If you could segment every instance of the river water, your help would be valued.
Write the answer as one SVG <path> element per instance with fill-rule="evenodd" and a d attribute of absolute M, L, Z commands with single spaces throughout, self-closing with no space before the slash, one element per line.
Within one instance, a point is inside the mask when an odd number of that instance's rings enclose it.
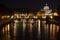
<path fill-rule="evenodd" d="M 12 22 L 9 24 L 5 25 L 2 29 L 1 31 L 0 29 L 0 40 L 59 40 L 59 32 L 60 34 L 59 30 L 59 26 L 51 23 L 50 24 L 46 24 L 46 20 L 42 20 L 38 19 L 37 20 L 31 19 L 27 20 L 23 19 L 19 20 L 15 19 L 17 20 L 14 20 L 14 22 Z"/>

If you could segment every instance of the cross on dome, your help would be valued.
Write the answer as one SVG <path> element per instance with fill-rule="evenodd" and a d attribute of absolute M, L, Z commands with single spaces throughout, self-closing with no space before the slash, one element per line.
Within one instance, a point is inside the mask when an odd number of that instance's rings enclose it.
<path fill-rule="evenodd" d="M 48 5 L 46 2 L 46 7 Z"/>

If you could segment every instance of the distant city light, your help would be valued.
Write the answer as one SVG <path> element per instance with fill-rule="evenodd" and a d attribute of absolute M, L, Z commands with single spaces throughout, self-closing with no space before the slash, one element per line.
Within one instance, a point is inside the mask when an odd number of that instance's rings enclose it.
<path fill-rule="evenodd" d="M 58 16 L 57 12 L 53 12 L 55 13 L 53 14 L 54 16 Z"/>

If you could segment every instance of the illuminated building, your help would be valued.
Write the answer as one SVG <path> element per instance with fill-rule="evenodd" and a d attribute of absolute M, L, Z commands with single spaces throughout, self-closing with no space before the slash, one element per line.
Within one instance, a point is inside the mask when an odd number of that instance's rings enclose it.
<path fill-rule="evenodd" d="M 42 8 L 44 9 L 39 10 L 35 13 L 31 11 L 29 12 L 23 12 L 21 13 L 17 11 L 18 12 L 14 12 L 14 18 L 36 18 L 34 19 L 38 18 L 41 18 L 46 19 L 47 16 L 49 16 L 52 20 L 53 16 L 58 16 L 57 11 L 53 11 L 53 10 L 49 8 L 48 4 L 46 2 L 46 5 Z"/>
<path fill-rule="evenodd" d="M 52 13 L 52 9 L 50 9 L 47 3 L 46 4 L 42 10 L 40 11 L 45 11 L 45 15 L 48 16 L 48 15 L 51 16 L 52 15 L 51 11 Z"/>

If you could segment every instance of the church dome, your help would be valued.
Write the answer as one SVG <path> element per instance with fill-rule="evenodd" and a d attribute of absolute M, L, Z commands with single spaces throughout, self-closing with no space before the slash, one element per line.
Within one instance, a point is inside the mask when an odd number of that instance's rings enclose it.
<path fill-rule="evenodd" d="M 49 6 L 47 4 L 44 6 L 44 10 L 50 9 L 49 8 Z"/>

